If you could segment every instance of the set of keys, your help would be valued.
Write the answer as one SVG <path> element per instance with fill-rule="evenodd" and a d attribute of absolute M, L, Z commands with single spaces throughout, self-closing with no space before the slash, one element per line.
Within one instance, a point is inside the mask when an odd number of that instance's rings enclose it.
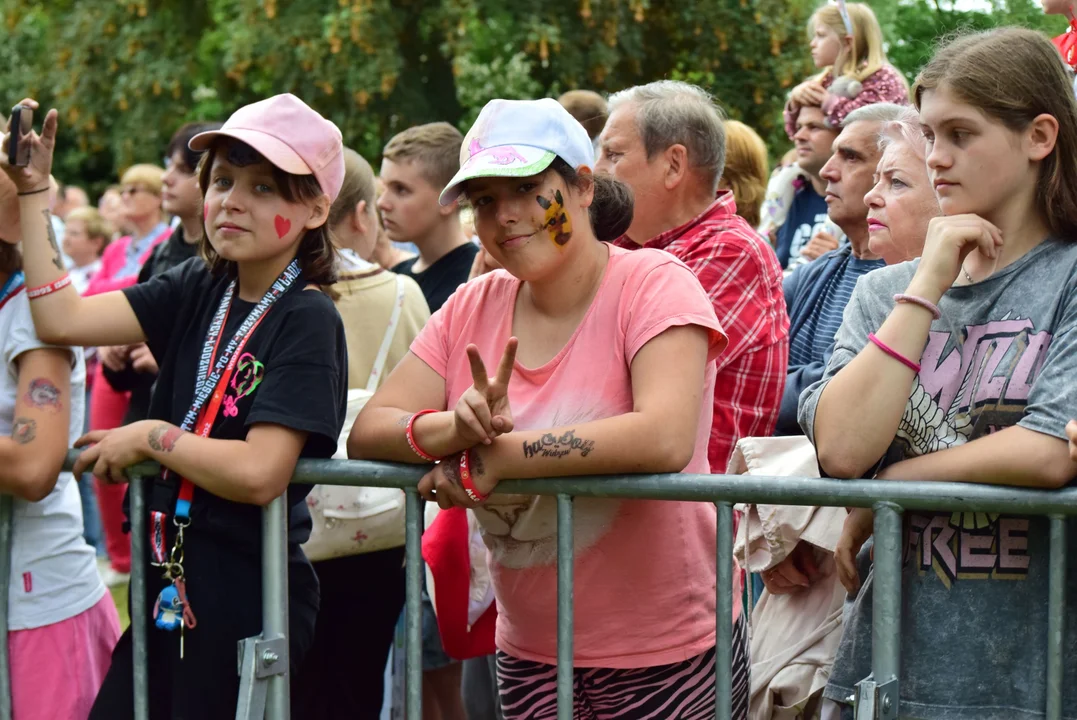
<path fill-rule="evenodd" d="M 169 560 L 159 565 L 164 568 L 163 578 L 172 581 L 159 594 L 154 607 L 155 624 L 158 629 L 169 631 L 180 630 L 180 659 L 184 659 L 184 634 L 186 629 L 196 627 L 197 622 L 187 596 L 182 562 L 183 558 L 182 526 L 181 526 Z"/>

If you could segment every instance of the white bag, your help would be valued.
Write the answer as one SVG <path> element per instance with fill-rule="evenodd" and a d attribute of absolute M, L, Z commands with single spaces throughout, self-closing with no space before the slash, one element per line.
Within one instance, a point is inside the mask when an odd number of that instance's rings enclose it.
<path fill-rule="evenodd" d="M 306 499 L 313 521 L 311 537 L 302 547 L 308 558 L 313 562 L 395 548 L 405 545 L 405 496 L 402 489 L 386 488 L 316 485 Z M 388 327 L 365 389 L 353 389 L 348 392 L 346 418 L 333 459 L 347 459 L 346 443 L 357 416 L 374 392 L 385 363 L 399 320 L 405 296 L 404 281 L 397 277 L 397 296 Z"/>

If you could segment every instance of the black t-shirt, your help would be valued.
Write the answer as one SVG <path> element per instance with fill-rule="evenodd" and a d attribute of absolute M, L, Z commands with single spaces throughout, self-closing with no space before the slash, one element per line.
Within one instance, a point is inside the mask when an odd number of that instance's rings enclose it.
<path fill-rule="evenodd" d="M 243 349 L 224 401 L 234 400 L 236 413 L 226 414 L 223 403 L 211 431 L 211 438 L 243 440 L 252 424 L 270 423 L 309 433 L 301 458 L 329 458 L 334 454 L 345 417 L 347 385 L 347 355 L 342 321 L 330 298 L 316 290 L 305 290 L 306 283 L 301 278 L 271 307 Z M 194 257 L 175 268 L 123 291 L 138 319 L 160 369 L 148 416 L 180 425 L 191 404 L 206 334 L 229 280 L 211 274 L 202 260 Z M 260 552 L 261 507 L 229 501 L 196 487 L 192 502 L 190 532 L 213 533 L 225 541 Z M 308 539 L 312 522 L 304 500 L 310 487 L 291 484 L 288 490 L 290 510 L 289 541 L 293 546 Z M 168 480 L 156 479 L 149 501 L 150 509 L 173 513 L 179 484 L 171 473 Z M 255 304 L 234 296 L 219 347 L 227 344 Z"/>
<path fill-rule="evenodd" d="M 423 293 L 431 312 L 435 312 L 441 307 L 460 285 L 466 282 L 479 248 L 472 242 L 468 242 L 449 252 L 424 271 L 415 274 L 412 269 L 419 258 L 413 258 L 398 264 L 392 268 L 393 272 L 406 275 L 415 279 Z"/>

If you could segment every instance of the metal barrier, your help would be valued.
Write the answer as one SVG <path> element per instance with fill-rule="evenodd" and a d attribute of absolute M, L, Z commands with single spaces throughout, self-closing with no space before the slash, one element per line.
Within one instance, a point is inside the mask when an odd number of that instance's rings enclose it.
<path fill-rule="evenodd" d="M 730 719 L 733 543 L 732 502 L 874 508 L 875 520 L 872 675 L 857 686 L 857 720 L 890 720 L 899 717 L 902 518 L 903 510 L 1015 513 L 1050 516 L 1046 719 L 1061 720 L 1066 553 L 1066 516 L 1077 514 L 1077 489 L 1043 491 L 970 484 L 681 474 L 504 481 L 498 492 L 557 496 L 558 534 L 558 720 L 572 720 L 573 638 L 573 500 L 574 496 L 712 502 L 718 507 L 716 624 L 717 720 Z M 287 638 L 286 504 L 280 497 L 265 509 L 263 527 L 263 634 L 242 643 L 241 694 L 236 717 L 287 720 L 289 713 Z M 406 494 L 406 719 L 421 719 L 420 546 L 422 529 L 421 502 L 414 488 L 425 471 L 417 466 L 351 461 L 301 461 L 293 483 L 402 488 Z M 144 563 L 132 562 L 131 596 L 136 720 L 148 719 L 145 584 Z M 131 468 L 132 558 L 144 557 L 146 542 L 144 488 L 139 479 L 155 472 L 151 464 Z M 0 644 L 0 720 L 11 719 L 7 643 Z M 9 553 L 0 551 L 0 639 L 5 638 Z M 10 543 L 11 517 L 10 502 L 0 504 L 0 541 Z"/>

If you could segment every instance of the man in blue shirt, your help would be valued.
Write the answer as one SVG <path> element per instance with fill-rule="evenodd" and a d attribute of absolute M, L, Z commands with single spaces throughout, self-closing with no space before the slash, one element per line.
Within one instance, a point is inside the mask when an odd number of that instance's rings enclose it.
<path fill-rule="evenodd" d="M 849 113 L 833 146 L 833 154 L 821 170 L 821 176 L 826 182 L 825 197 L 830 219 L 848 236 L 848 243 L 823 255 L 809 264 L 800 266 L 785 280 L 784 289 L 790 320 L 790 348 L 788 372 L 776 434 L 802 434 L 797 419 L 798 400 L 803 389 L 822 377 L 847 303 L 860 276 L 883 265 L 883 261 L 869 250 L 868 209 L 863 200 L 874 184 L 874 175 L 881 155 L 878 144 L 880 132 L 885 124 L 899 119 L 903 108 L 890 104 L 875 104 Z"/>
<path fill-rule="evenodd" d="M 802 172 L 802 178 L 797 181 L 800 185 L 796 190 L 784 223 L 777 231 L 776 253 L 783 269 L 800 256 L 801 252 L 824 226 L 827 220 L 827 205 L 824 197 L 826 182 L 819 174 L 831 156 L 833 143 L 839 130 L 828 128 L 823 112 L 820 107 L 808 106 L 801 109 L 797 121 L 797 131 L 793 138 L 796 146 L 797 164 Z"/>

